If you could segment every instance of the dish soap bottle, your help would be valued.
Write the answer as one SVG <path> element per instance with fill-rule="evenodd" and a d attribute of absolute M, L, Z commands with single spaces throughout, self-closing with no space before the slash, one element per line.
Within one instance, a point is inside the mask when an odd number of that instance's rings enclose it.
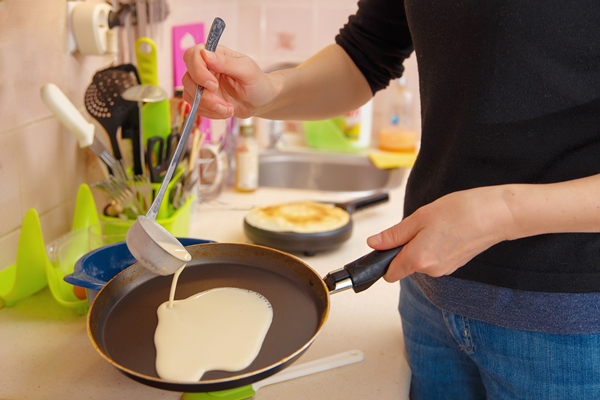
<path fill-rule="evenodd" d="M 252 118 L 249 118 L 241 120 L 239 134 L 236 141 L 235 152 L 235 162 L 236 166 L 234 183 L 236 191 L 245 192 L 252 192 L 256 190 L 258 186 L 259 162 L 259 150 L 258 143 L 255 136 L 255 132 Z"/>
<path fill-rule="evenodd" d="M 397 92 L 392 107 L 392 114 L 390 118 L 388 126 L 380 130 L 378 147 L 382 150 L 397 152 L 415 152 L 417 147 L 418 135 L 416 131 L 413 127 L 411 116 L 413 98 L 412 94 L 406 87 L 406 78 L 402 77 L 396 80 L 397 88 Z"/>

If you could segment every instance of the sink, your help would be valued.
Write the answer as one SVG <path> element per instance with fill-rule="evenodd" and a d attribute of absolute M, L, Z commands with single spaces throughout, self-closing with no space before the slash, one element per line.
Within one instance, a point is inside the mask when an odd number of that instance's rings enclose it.
<path fill-rule="evenodd" d="M 375 167 L 370 160 L 368 156 L 314 152 L 289 152 L 278 150 L 265 150 L 260 153 L 259 160 L 259 186 L 285 188 L 341 192 L 373 192 L 383 190 L 389 190 L 400 186 L 407 170 L 403 168 L 387 169 L 383 170 Z"/>

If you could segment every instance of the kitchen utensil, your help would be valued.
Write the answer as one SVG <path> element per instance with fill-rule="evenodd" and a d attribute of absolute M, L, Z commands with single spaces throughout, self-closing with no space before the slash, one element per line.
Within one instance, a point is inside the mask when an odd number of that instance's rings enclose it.
<path fill-rule="evenodd" d="M 152 183 L 158 183 L 162 182 L 164 176 L 169 166 L 169 164 L 174 154 L 178 144 L 181 139 L 181 134 L 171 134 L 165 139 L 158 137 L 153 137 L 148 140 L 145 155 L 150 174 L 150 179 Z"/>
<path fill-rule="evenodd" d="M 231 400 L 240 400 L 252 398 L 260 388 L 270 385 L 336 368 L 358 362 L 364 360 L 364 353 L 359 350 L 351 350 L 322 358 L 309 362 L 294 365 L 270 377 L 247 386 L 218 392 L 185 393 L 181 396 L 181 400 L 208 400 L 212 399 Z"/>
<path fill-rule="evenodd" d="M 142 111 L 142 134 L 145 142 L 151 137 L 159 137 L 166 138 L 171 132 L 171 126 L 170 104 L 168 98 L 161 101 L 143 104 Z M 147 37 L 140 37 L 136 42 L 135 47 L 138 70 L 140 78 L 142 84 L 147 85 L 159 86 L 158 69 L 158 58 L 157 47 L 153 40 Z"/>
<path fill-rule="evenodd" d="M 137 176 L 143 174 L 145 170 L 144 160 L 143 131 L 141 135 L 139 129 L 143 129 L 143 118 L 142 116 L 144 103 L 152 103 L 164 100 L 168 98 L 168 95 L 161 87 L 152 85 L 137 85 L 128 88 L 120 95 L 125 99 L 129 101 L 134 101 L 138 104 L 138 131 L 133 144 L 134 157 L 134 172 Z"/>
<path fill-rule="evenodd" d="M 137 195 L 128 184 L 127 181 L 118 180 L 113 177 L 109 177 L 109 179 L 97 182 L 91 185 L 92 188 L 97 188 L 103 191 L 125 211 L 128 217 L 134 218 L 141 214 Z"/>
<path fill-rule="evenodd" d="M 149 208 L 152 202 L 153 198 L 153 192 L 152 185 L 149 178 L 145 175 L 135 175 L 129 183 L 132 188 L 136 194 L 138 201 L 140 210 L 145 213 Z"/>
<path fill-rule="evenodd" d="M 131 146 L 133 169 L 133 175 L 140 175 L 145 174 L 145 168 L 143 158 L 143 145 L 141 133 L 141 111 L 138 104 L 138 108 L 132 108 L 127 117 L 121 125 L 121 139 L 131 141 Z M 123 64 L 114 68 L 126 70 L 136 77 L 136 86 L 140 84 L 137 69 L 133 64 Z M 124 99 L 130 101 L 132 100 L 126 99 Z"/>
<path fill-rule="evenodd" d="M 397 248 L 385 251 L 374 251 L 329 274 L 323 279 L 303 261 L 287 253 L 257 245 L 233 243 L 211 243 L 186 247 L 193 258 L 179 277 L 176 298 L 185 298 L 204 291 L 219 287 L 231 287 L 252 290 L 264 296 L 273 307 L 273 321 L 258 356 L 248 368 L 238 372 L 209 371 L 196 383 L 182 383 L 159 378 L 155 370 L 156 353 L 153 339 L 157 323 L 156 309 L 168 299 L 172 280 L 171 276 L 158 276 L 147 270 L 141 263 L 137 263 L 119 273 L 99 291 L 88 315 L 88 334 L 99 354 L 128 377 L 144 384 L 162 389 L 186 392 L 218 391 L 248 385 L 268 377 L 292 364 L 314 341 L 327 319 L 329 310 L 329 295 L 350 288 L 357 292 L 364 291 L 384 275 L 391 261 L 402 248 Z"/>
<path fill-rule="evenodd" d="M 113 67 L 99 71 L 95 74 L 91 83 L 88 87 L 85 94 L 85 105 L 87 110 L 102 126 L 109 137 L 113 151 L 114 157 L 119 161 L 123 160 L 119 147 L 118 136 L 118 130 L 126 120 L 128 116 L 136 106 L 136 103 L 128 101 L 121 97 L 121 93 L 126 89 L 137 84 L 133 66 L 129 67 L 125 66 Z"/>
<path fill-rule="evenodd" d="M 165 90 L 158 86 L 146 84 L 140 84 L 128 88 L 120 95 L 125 99 L 130 101 L 134 101 L 142 103 L 152 103 L 164 100 L 168 98 L 168 95 Z"/>
<path fill-rule="evenodd" d="M 189 255 L 183 246 L 165 229 L 155 221 L 167 187 L 176 168 L 191 129 L 203 91 L 202 87 L 198 85 L 190 113 L 184 125 L 184 129 L 161 186 L 146 216 L 140 216 L 127 232 L 126 242 L 131 253 L 149 270 L 162 275 L 172 274 L 189 260 Z M 205 48 L 210 51 L 215 51 L 219 40 L 225 27 L 224 21 L 218 17 L 213 20 Z"/>
<path fill-rule="evenodd" d="M 183 188 L 184 196 L 187 195 L 198 181 L 198 171 L 196 168 L 196 164 L 199 156 L 200 150 L 205 138 L 205 135 L 200 133 L 200 132 L 197 128 L 193 133 L 192 143 L 189 157 L 187 167 L 184 173 L 182 178 L 183 184 Z"/>
<path fill-rule="evenodd" d="M 119 179 L 126 179 L 125 171 L 122 164 L 113 157 L 110 151 L 101 139 L 95 132 L 96 128 L 94 124 L 87 121 L 84 117 L 73 104 L 55 84 L 49 83 L 41 87 L 41 95 L 42 99 L 46 105 L 71 133 L 76 137 L 81 148 L 89 147 L 107 166 L 110 172 Z"/>
<path fill-rule="evenodd" d="M 197 192 L 199 201 L 204 202 L 213 200 L 219 196 L 228 182 L 229 178 L 230 170 L 229 160 L 226 152 L 219 149 L 219 145 L 205 144 L 200 149 L 197 161 L 198 183 Z"/>
<path fill-rule="evenodd" d="M 129 139 L 131 142 L 131 147 L 133 167 L 133 175 L 141 175 L 145 173 L 145 168 L 143 160 L 144 156 L 142 137 L 140 131 L 140 109 L 134 108 L 129 114 L 121 126 L 121 139 L 125 140 Z"/>
<path fill-rule="evenodd" d="M 254 243 L 293 253 L 303 253 L 304 255 L 311 256 L 319 252 L 335 249 L 351 237 L 353 226 L 352 219 L 345 225 L 337 229 L 324 232 L 312 233 L 280 232 L 270 230 L 257 227 L 250 224 L 244 219 L 244 231 L 247 237 Z M 383 192 L 364 197 L 359 198 L 343 203 L 336 203 L 335 206 L 339 207 L 352 214 L 356 211 L 380 204 L 389 200 L 389 196 L 387 192 Z"/>

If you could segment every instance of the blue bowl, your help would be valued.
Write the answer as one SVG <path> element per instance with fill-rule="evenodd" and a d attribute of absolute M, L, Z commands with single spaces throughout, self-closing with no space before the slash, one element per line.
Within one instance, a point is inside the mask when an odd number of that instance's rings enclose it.
<path fill-rule="evenodd" d="M 88 300 L 91 302 L 98 292 L 103 288 L 105 284 L 121 271 L 137 262 L 128 249 L 126 243 L 123 241 L 101 247 L 86 254 L 79 259 L 75 264 L 73 273 L 64 276 L 64 280 L 73 285 L 82 287 L 86 289 Z M 198 244 L 211 243 L 214 241 L 200 239 L 188 238 L 177 238 L 184 246 L 188 246 Z"/>

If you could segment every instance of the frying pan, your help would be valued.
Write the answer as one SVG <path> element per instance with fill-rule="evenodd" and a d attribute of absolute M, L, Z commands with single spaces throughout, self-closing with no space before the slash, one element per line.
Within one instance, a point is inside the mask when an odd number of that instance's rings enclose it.
<path fill-rule="evenodd" d="M 193 257 L 178 279 L 176 299 L 186 298 L 200 292 L 219 287 L 234 287 L 252 290 L 265 296 L 273 307 L 273 321 L 258 356 L 248 368 L 238 372 L 208 371 L 199 382 L 189 383 L 160 379 L 155 370 L 156 352 L 153 339 L 158 321 L 156 311 L 159 305 L 168 300 L 172 277 L 155 275 L 137 263 L 119 273 L 101 289 L 91 306 L 87 319 L 88 333 L 93 344 L 102 357 L 131 379 L 156 388 L 185 392 L 201 392 L 225 390 L 251 384 L 274 374 L 294 362 L 313 342 L 327 319 L 329 310 L 329 294 L 351 288 L 357 293 L 368 288 L 385 273 L 390 262 L 402 248 L 372 252 L 327 275 L 324 279 L 300 259 L 287 253 L 258 245 L 233 243 L 210 243 L 185 247 Z"/>
<path fill-rule="evenodd" d="M 301 253 L 308 256 L 312 256 L 319 252 L 334 249 L 338 247 L 351 237 L 353 226 L 352 219 L 345 225 L 337 229 L 324 232 L 310 233 L 282 232 L 274 231 L 257 227 L 250 224 L 244 218 L 244 231 L 246 235 L 253 243 L 293 253 Z M 390 199 L 387 191 L 356 199 L 343 203 L 335 203 L 334 205 L 345 210 L 351 215 L 356 211 L 386 202 Z"/>

